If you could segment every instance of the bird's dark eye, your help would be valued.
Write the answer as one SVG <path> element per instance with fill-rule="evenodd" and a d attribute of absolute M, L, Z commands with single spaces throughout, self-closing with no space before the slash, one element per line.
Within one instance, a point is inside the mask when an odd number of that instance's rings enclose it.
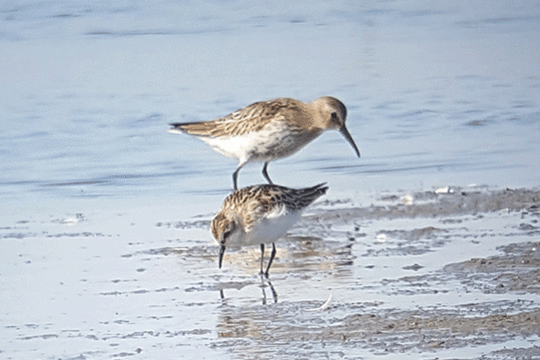
<path fill-rule="evenodd" d="M 336 112 L 332 112 L 331 115 L 332 122 L 333 121 L 337 123 L 339 123 L 339 119 Z"/>
<path fill-rule="evenodd" d="M 236 223 L 234 222 L 232 222 L 227 225 L 230 225 L 225 228 L 228 229 L 224 231 L 222 235 L 222 240 L 224 241 L 229 237 L 230 237 L 236 228 Z"/>

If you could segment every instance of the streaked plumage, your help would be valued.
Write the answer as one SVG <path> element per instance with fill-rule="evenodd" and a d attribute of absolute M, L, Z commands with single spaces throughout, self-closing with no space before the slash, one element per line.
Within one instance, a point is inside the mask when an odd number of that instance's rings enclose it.
<path fill-rule="evenodd" d="M 219 269 L 221 266 L 225 247 L 229 245 L 252 245 L 261 244 L 261 273 L 263 273 L 264 244 L 272 243 L 273 248 L 265 275 L 267 275 L 276 252 L 274 242 L 285 235 L 286 233 L 300 217 L 303 210 L 327 191 L 328 187 L 323 183 L 309 188 L 293 189 L 277 185 L 260 185 L 250 186 L 234 192 L 226 198 L 221 209 L 214 218 L 211 225 L 211 232 L 216 241 L 221 245 L 219 256 Z"/>
<path fill-rule="evenodd" d="M 170 131 L 186 133 L 197 137 L 204 141 L 217 151 L 225 155 L 239 160 L 238 166 L 233 174 L 233 186 L 237 191 L 237 177 L 241 168 L 249 162 L 264 162 L 263 174 L 267 181 L 272 184 L 267 172 L 267 167 L 269 162 L 292 155 L 325 131 L 331 129 L 340 131 L 354 149 L 359 158 L 360 154 L 352 138 L 345 125 L 347 110 L 342 102 L 332 97 L 325 96 L 317 99 L 307 104 L 291 98 L 280 98 L 268 101 L 263 101 L 252 104 L 221 118 L 205 122 L 185 123 L 172 123 Z"/>

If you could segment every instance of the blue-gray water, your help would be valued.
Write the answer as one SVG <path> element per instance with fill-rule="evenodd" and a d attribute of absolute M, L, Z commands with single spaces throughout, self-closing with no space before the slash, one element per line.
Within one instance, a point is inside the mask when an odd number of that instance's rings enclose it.
<path fill-rule="evenodd" d="M 273 2 L 263 6 L 237 2 L 190 4 L 167 2 L 94 4 L 82 2 L 7 2 L 1 5 L 0 45 L 2 54 L 1 89 L 0 183 L 3 200 L 19 202 L 37 198 L 95 197 L 110 198 L 174 196 L 191 200 L 209 194 L 226 194 L 236 162 L 212 151 L 203 142 L 166 132 L 168 122 L 202 120 L 221 116 L 255 101 L 288 95 L 308 102 L 321 95 L 338 96 L 349 108 L 349 127 L 363 155 L 359 160 L 338 133 L 327 133 L 293 157 L 271 164 L 270 170 L 277 182 L 291 186 L 307 185 L 322 178 L 342 194 L 477 183 L 506 187 L 538 185 L 540 178 L 537 137 L 540 124 L 539 9 L 535 2 L 510 4 L 446 3 L 430 7 L 412 2 L 356 2 L 336 4 L 315 3 L 310 6 Z M 263 182 L 259 166 L 251 166 L 241 172 L 240 184 Z"/>
<path fill-rule="evenodd" d="M 327 180 L 331 190 L 326 199 L 364 205 L 386 194 L 414 193 L 446 186 L 488 185 L 493 188 L 537 187 L 540 180 L 540 5 L 533 1 L 456 2 L 368 1 L 295 3 L 280 1 L 257 3 L 242 1 L 171 2 L 3 1 L 0 5 L 0 187 L 3 260 L 0 279 L 6 284 L 34 273 L 20 273 L 14 259 L 24 253 L 40 254 L 28 242 L 59 230 L 50 230 L 50 224 L 78 224 L 76 213 L 88 219 L 92 213 L 103 222 L 77 230 L 75 234 L 114 234 L 98 248 L 106 252 L 114 239 L 132 236 L 135 244 L 161 237 L 173 246 L 189 246 L 185 236 L 200 241 L 200 248 L 213 245 L 206 226 L 187 235 L 154 233 L 155 224 L 185 220 L 200 215 L 208 219 L 231 189 L 236 161 L 216 153 L 200 140 L 167 132 L 169 122 L 206 120 L 225 115 L 255 101 L 288 96 L 308 101 L 327 94 L 341 99 L 349 108 L 348 127 L 363 156 L 359 160 L 338 132 L 326 133 L 292 157 L 270 164 L 269 173 L 277 183 L 297 188 Z M 9 358 L 35 358 L 35 353 L 21 346 L 25 333 L 14 338 L 9 326 L 54 324 L 54 312 L 43 323 L 30 319 L 17 323 L 13 308 L 2 311 L 2 342 L 0 354 Z M 59 352 L 68 342 L 50 340 L 42 358 L 77 357 L 77 351 Z M 263 182 L 259 165 L 249 165 L 240 172 L 240 186 Z M 25 295 L 14 288 L 4 292 L 2 304 L 16 302 Z M 217 270 L 213 262 L 194 269 L 210 278 Z M 139 232 L 129 230 L 129 221 L 115 223 L 123 214 L 133 223 L 147 224 Z M 101 349 L 95 357 L 115 357 L 115 352 Z M 210 328 L 215 319 L 207 318 L 201 328 Z M 70 265 L 56 263 L 60 271 L 69 271 Z M 99 286 L 101 279 L 93 283 L 93 294 Z M 214 356 L 213 350 L 200 352 L 206 356 Z M 115 270 L 113 262 L 101 265 Z M 201 348 L 212 343 L 202 339 Z M 93 358 L 91 350 L 83 357 Z"/>

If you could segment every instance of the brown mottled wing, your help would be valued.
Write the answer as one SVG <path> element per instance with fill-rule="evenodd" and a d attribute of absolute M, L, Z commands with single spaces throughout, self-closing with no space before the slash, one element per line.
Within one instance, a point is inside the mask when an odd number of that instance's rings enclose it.
<path fill-rule="evenodd" d="M 245 231 L 250 231 L 254 223 L 264 216 L 268 212 L 270 211 L 273 205 L 272 199 L 272 195 L 270 190 L 272 185 L 257 185 L 245 188 L 242 190 L 243 194 L 242 205 L 244 209 L 244 221 Z"/>
<path fill-rule="evenodd" d="M 224 117 L 206 122 L 184 123 L 176 123 L 170 124 L 173 128 L 192 135 L 201 136 L 217 137 L 227 135 L 241 135 L 260 130 L 273 120 L 286 117 L 288 113 L 299 111 L 299 101 L 288 98 L 280 98 L 274 100 L 257 102 L 247 106 Z"/>
<path fill-rule="evenodd" d="M 304 209 L 325 193 L 328 189 L 325 182 L 312 187 L 299 189 L 293 189 L 284 187 L 277 185 L 261 185 L 256 187 L 256 191 L 262 196 L 257 196 L 258 202 L 251 204 L 250 213 L 254 219 L 256 219 L 263 216 L 272 210 L 272 208 L 277 207 L 286 206 L 287 211 L 299 211 Z"/>
<path fill-rule="evenodd" d="M 249 232 L 256 221 L 263 217 L 275 207 L 285 205 L 288 211 L 299 211 L 304 209 L 321 196 L 328 190 L 325 182 L 312 187 L 300 189 L 293 189 L 271 184 L 249 186 L 233 193 L 227 198 L 226 202 L 229 209 L 243 213 L 244 227 L 244 231 Z"/>

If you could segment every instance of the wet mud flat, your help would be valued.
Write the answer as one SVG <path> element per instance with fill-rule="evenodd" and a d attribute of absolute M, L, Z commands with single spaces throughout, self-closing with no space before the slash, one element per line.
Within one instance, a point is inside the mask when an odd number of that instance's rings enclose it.
<path fill-rule="evenodd" d="M 378 194 L 368 206 L 348 199 L 320 201 L 313 206 L 285 238 L 276 244 L 278 252 L 268 280 L 258 276 L 260 250 L 256 247 L 227 250 L 221 270 L 217 269 L 218 248 L 208 233 L 212 212 L 181 220 L 166 220 L 171 214 L 166 210 L 152 214 L 135 208 L 122 213 L 79 213 L 65 218 L 27 219 L 0 227 L 0 237 L 4 250 L 1 272 L 3 313 L 0 354 L 7 359 L 46 358 L 55 359 L 130 358 L 191 358 L 272 359 L 276 358 L 317 359 L 337 358 L 346 359 L 540 359 L 540 224 L 540 191 L 536 189 L 492 189 L 474 186 L 441 188 L 427 191 Z"/>
<path fill-rule="evenodd" d="M 218 340 L 212 341 L 212 347 L 231 350 L 237 358 L 271 358 L 275 356 L 287 356 L 311 358 L 367 358 L 383 354 L 384 358 L 525 359 L 540 359 L 540 237 L 540 192 L 534 189 L 494 190 L 474 186 L 466 188 L 449 187 L 423 192 L 382 195 L 371 206 L 356 206 L 350 201 L 322 201 L 309 215 L 305 216 L 286 241 L 278 245 L 278 258 L 269 281 L 260 283 L 262 304 L 255 306 L 238 304 L 224 296 L 218 323 Z M 256 250 L 242 249 L 232 255 L 235 268 L 256 271 L 258 262 Z M 256 283 L 224 280 L 223 275 L 215 290 L 231 294 Z M 296 293 L 310 292 L 321 301 L 308 300 L 298 301 Z M 187 227 L 189 223 L 172 223 L 165 226 Z M 209 225 L 204 221 L 190 224 L 203 228 Z M 332 295 L 331 301 L 320 308 L 328 294 Z"/>

